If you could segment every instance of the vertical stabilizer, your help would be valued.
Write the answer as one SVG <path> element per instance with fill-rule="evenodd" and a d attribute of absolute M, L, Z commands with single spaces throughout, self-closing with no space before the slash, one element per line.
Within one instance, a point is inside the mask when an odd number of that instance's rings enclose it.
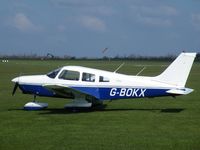
<path fill-rule="evenodd" d="M 184 87 L 185 85 L 189 74 L 193 63 L 196 56 L 196 53 L 181 53 L 169 66 L 164 72 L 154 78 L 158 81 L 180 87 Z"/>

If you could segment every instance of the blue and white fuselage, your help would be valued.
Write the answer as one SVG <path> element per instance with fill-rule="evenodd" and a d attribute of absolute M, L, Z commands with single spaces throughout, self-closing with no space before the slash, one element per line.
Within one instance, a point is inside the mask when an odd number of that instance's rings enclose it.
<path fill-rule="evenodd" d="M 185 87 L 186 82 L 195 57 L 197 53 L 181 53 L 177 58 L 164 72 L 159 75 L 155 77 L 135 76 L 127 75 L 101 70 L 78 66 L 65 66 L 61 68 L 55 70 L 45 75 L 22 76 L 14 78 L 12 81 L 16 83 L 24 94 L 31 94 L 40 96 L 55 97 L 70 98 L 74 99 L 78 101 L 86 101 L 91 104 L 98 101 L 119 99 L 138 98 L 150 97 L 169 96 L 183 95 L 188 94 L 194 90 Z"/>

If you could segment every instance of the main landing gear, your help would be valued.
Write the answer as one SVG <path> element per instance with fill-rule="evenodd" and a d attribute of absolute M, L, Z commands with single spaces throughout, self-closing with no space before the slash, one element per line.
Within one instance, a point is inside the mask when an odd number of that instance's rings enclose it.
<path fill-rule="evenodd" d="M 27 110 L 40 110 L 44 109 L 48 107 L 48 103 L 41 103 L 36 101 L 36 95 L 34 95 L 34 100 L 31 102 L 29 102 L 24 105 L 24 109 Z"/>

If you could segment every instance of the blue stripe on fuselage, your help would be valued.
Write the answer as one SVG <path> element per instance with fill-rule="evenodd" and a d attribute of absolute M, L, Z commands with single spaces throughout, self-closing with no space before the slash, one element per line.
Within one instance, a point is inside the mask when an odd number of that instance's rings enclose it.
<path fill-rule="evenodd" d="M 170 89 L 157 89 L 147 88 L 149 89 L 143 88 L 119 88 L 101 87 L 70 87 L 70 88 L 95 97 L 100 100 L 120 99 L 133 98 L 153 97 L 164 96 L 169 96 L 170 94 L 165 92 Z M 20 85 L 20 89 L 24 92 L 23 93 L 39 95 L 40 96 L 55 97 L 56 95 L 51 91 L 47 89 L 40 85 Z"/>

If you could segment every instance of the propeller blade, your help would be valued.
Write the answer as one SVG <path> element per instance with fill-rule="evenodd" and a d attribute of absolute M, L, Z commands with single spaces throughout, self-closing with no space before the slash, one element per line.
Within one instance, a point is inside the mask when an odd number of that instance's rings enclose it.
<path fill-rule="evenodd" d="M 12 97 L 14 95 L 19 85 L 19 84 L 20 83 L 16 82 L 12 92 Z"/>

